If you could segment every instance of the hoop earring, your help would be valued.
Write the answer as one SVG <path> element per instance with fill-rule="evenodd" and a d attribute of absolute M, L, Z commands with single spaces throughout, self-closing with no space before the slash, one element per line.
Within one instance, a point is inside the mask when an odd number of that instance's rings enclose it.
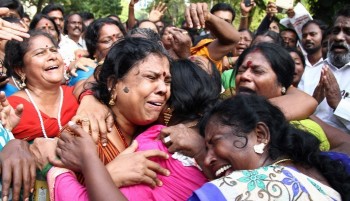
<path fill-rule="evenodd" d="M 257 145 L 254 145 L 253 147 L 254 151 L 258 154 L 263 154 L 264 153 L 264 149 L 266 145 L 265 143 L 261 143 Z"/>

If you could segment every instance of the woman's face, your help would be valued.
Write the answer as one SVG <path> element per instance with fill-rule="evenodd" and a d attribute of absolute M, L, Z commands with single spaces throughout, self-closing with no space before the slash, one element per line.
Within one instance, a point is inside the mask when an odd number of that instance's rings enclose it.
<path fill-rule="evenodd" d="M 277 33 L 281 33 L 280 32 L 279 26 L 277 22 L 273 21 L 274 22 L 271 22 L 269 26 L 269 30 L 273 31 Z"/>
<path fill-rule="evenodd" d="M 265 57 L 260 51 L 254 51 L 246 55 L 241 66 L 239 67 L 236 78 L 236 85 L 238 93 L 255 93 L 262 96 L 266 97 L 267 99 L 279 96 L 281 96 L 281 86 L 278 82 L 277 77 L 271 66 L 269 62 Z"/>
<path fill-rule="evenodd" d="M 61 56 L 58 52 L 57 47 L 52 43 L 50 39 L 43 35 L 39 35 L 32 38 L 29 43 L 28 49 L 23 58 L 24 67 L 21 71 L 16 73 L 20 75 L 24 73 L 26 77 L 26 84 L 35 87 L 43 86 L 46 87 L 52 84 L 61 84 L 62 80 L 63 80 L 64 64 Z"/>
<path fill-rule="evenodd" d="M 48 33 L 53 36 L 56 41 L 58 41 L 58 36 L 59 38 L 58 34 L 55 29 L 54 25 L 50 20 L 43 18 L 37 23 L 37 24 L 35 28 L 36 29 L 41 30 Z"/>
<path fill-rule="evenodd" d="M 170 96 L 170 84 L 171 80 L 170 71 L 170 65 L 168 59 L 165 57 L 154 54 L 149 54 L 144 60 L 137 62 L 128 73 L 121 79 L 117 83 L 112 93 L 117 103 L 112 108 L 119 120 L 132 125 L 147 125 L 156 121 L 159 115 L 165 106 L 166 103 Z"/>
<path fill-rule="evenodd" d="M 171 37 L 173 36 L 170 36 L 170 29 L 173 27 L 168 27 L 170 26 L 166 27 L 164 31 L 161 39 L 164 46 L 167 50 L 170 49 L 172 44 L 171 43 Z"/>
<path fill-rule="evenodd" d="M 95 54 L 95 58 L 99 61 L 104 60 L 104 59 L 115 42 L 124 37 L 124 36 L 120 29 L 114 24 L 106 24 L 102 26 L 99 32 L 98 40 Z"/>
<path fill-rule="evenodd" d="M 290 52 L 290 55 L 294 61 L 295 65 L 295 71 L 293 77 L 293 86 L 297 87 L 299 82 L 300 81 L 304 71 L 304 67 L 301 59 L 298 54 L 294 52 Z"/>
<path fill-rule="evenodd" d="M 239 137 L 239 133 L 236 132 L 231 126 L 223 125 L 219 122 L 217 117 L 211 117 L 205 129 L 205 139 L 207 150 L 207 154 L 204 160 L 204 165 L 209 168 L 209 169 L 215 178 L 219 178 L 223 176 L 226 176 L 232 172 L 237 170 L 241 170 L 254 169 L 260 166 L 260 156 L 254 152 L 253 146 L 259 143 L 257 137 L 255 133 L 255 129 L 247 135 L 243 135 L 246 137 Z"/>
<path fill-rule="evenodd" d="M 245 31 L 241 31 L 240 34 L 240 39 L 235 48 L 236 49 L 235 53 L 235 57 L 236 56 L 242 55 L 241 54 L 245 49 L 249 47 L 252 41 L 251 34 L 250 36 L 249 32 Z"/>

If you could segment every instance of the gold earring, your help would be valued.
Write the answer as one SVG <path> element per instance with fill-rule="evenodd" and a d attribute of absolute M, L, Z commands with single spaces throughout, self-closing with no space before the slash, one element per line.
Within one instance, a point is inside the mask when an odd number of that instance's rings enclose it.
<path fill-rule="evenodd" d="M 113 97 L 111 96 L 109 103 L 110 106 L 114 106 L 115 105 L 115 101 Z"/>
<path fill-rule="evenodd" d="M 26 88 L 26 86 L 25 82 L 26 78 L 25 75 L 21 75 L 21 80 L 18 85 L 19 85 L 19 88 L 22 89 Z"/>
<path fill-rule="evenodd" d="M 169 107 L 168 107 L 163 114 L 164 118 L 163 116 L 164 119 L 164 122 L 166 126 L 167 126 L 172 116 L 172 109 Z"/>

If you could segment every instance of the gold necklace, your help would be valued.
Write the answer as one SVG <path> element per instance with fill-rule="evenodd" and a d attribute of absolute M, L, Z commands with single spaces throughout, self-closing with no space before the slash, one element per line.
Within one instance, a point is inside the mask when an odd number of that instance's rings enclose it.
<path fill-rule="evenodd" d="M 277 165 L 283 162 L 289 161 L 293 161 L 291 159 L 287 158 L 283 159 L 277 161 L 272 164 L 273 165 Z"/>

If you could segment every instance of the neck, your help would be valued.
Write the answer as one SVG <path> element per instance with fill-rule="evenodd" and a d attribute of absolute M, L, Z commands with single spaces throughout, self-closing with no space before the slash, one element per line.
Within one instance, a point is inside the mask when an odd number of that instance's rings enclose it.
<path fill-rule="evenodd" d="M 69 38 L 75 42 L 78 43 L 79 42 L 80 36 L 69 35 Z"/>
<path fill-rule="evenodd" d="M 309 55 L 308 53 L 307 57 L 310 63 L 311 64 L 313 65 L 317 63 L 322 57 L 322 53 L 321 48 L 320 50 L 314 53 L 315 54 L 311 54 Z"/>
<path fill-rule="evenodd" d="M 125 139 L 128 144 L 132 144 L 131 143 L 137 130 L 137 126 L 127 121 L 125 121 L 125 119 L 117 117 L 115 124 L 120 130 L 125 138 Z"/>

